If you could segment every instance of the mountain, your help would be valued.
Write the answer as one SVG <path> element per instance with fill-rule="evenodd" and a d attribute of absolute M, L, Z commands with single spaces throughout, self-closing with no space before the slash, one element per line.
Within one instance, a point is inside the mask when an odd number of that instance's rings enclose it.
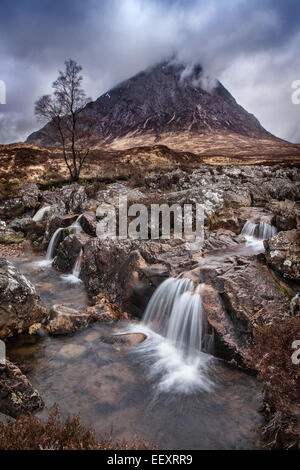
<path fill-rule="evenodd" d="M 239 105 L 233 97 L 219 81 L 215 81 L 206 76 L 200 66 L 187 66 L 174 63 L 163 62 L 148 69 L 121 83 L 101 96 L 95 101 L 88 104 L 83 111 L 84 115 L 93 120 L 93 133 L 99 144 L 120 148 L 126 148 L 138 145 L 168 144 L 171 135 L 176 143 L 181 136 L 190 141 L 206 134 L 223 135 L 235 135 L 243 137 L 266 139 L 274 138 L 260 124 L 258 120 Z M 48 124 L 42 129 L 30 135 L 26 141 L 31 144 L 51 146 L 51 141 L 47 138 Z"/>

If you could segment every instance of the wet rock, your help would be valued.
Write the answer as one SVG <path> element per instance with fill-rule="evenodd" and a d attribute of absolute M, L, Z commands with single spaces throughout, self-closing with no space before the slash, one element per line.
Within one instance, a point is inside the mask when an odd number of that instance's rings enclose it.
<path fill-rule="evenodd" d="M 240 244 L 242 239 L 233 232 L 229 230 L 219 229 L 221 230 L 215 230 L 207 233 L 204 241 L 203 248 L 203 253 L 208 253 L 217 250 L 236 247 Z"/>
<path fill-rule="evenodd" d="M 50 319 L 46 329 L 50 335 L 67 335 L 75 332 L 78 330 L 86 328 L 92 323 L 99 321 L 100 322 L 111 322 L 116 321 L 116 316 L 110 304 L 105 297 L 97 298 L 95 305 L 87 307 L 83 313 L 67 305 L 59 304 L 52 306 L 50 313 Z"/>
<path fill-rule="evenodd" d="M 266 267 L 254 259 L 239 257 L 233 257 L 215 264 L 207 265 L 200 268 L 200 277 L 209 287 L 203 289 L 203 302 L 208 322 L 213 329 L 216 340 L 216 354 L 227 359 L 233 359 L 240 364 L 249 365 L 251 357 L 251 343 L 253 330 L 260 326 L 273 324 L 289 315 L 289 308 L 288 303 L 282 294 L 278 285 Z"/>
<path fill-rule="evenodd" d="M 44 335 L 43 328 L 41 323 L 36 323 L 30 326 L 28 331 L 29 335 L 36 336 L 34 335 L 42 336 Z"/>
<path fill-rule="evenodd" d="M 124 346 L 128 348 L 133 348 L 137 346 L 141 343 L 146 340 L 147 336 L 145 334 L 141 333 L 129 333 L 127 334 L 122 334 L 109 336 L 101 338 L 101 341 L 108 344 L 112 344 L 116 346 Z"/>
<path fill-rule="evenodd" d="M 30 239 L 33 241 L 38 240 L 44 235 L 45 227 L 45 222 L 41 221 L 36 223 L 31 217 L 25 217 L 27 218 L 15 219 L 10 223 L 9 228 L 15 231 L 19 234 L 24 234 L 25 237 Z"/>
<path fill-rule="evenodd" d="M 22 373 L 19 368 L 7 360 L 5 365 L 0 365 L 0 412 L 15 418 L 22 414 L 30 414 L 39 409 L 43 408 L 44 404 L 37 390 L 34 389 L 29 381 Z"/>
<path fill-rule="evenodd" d="M 264 242 L 266 252 L 265 254 L 267 262 L 272 269 L 279 273 L 285 278 L 296 281 L 300 281 L 300 232 L 297 230 L 290 230 L 292 231 L 279 232 L 277 236 L 270 239 Z"/>
<path fill-rule="evenodd" d="M 249 221 L 255 224 L 259 224 L 260 222 L 264 222 L 270 225 L 274 225 L 275 221 L 275 217 L 273 213 L 266 210 L 266 209 L 258 207 L 241 207 L 238 209 L 232 209 L 226 208 L 214 214 L 210 217 L 208 226 L 210 230 L 226 229 L 231 231 L 238 235 L 240 234 L 246 222 Z"/>
<path fill-rule="evenodd" d="M 76 262 L 78 256 L 83 248 L 90 238 L 86 233 L 80 232 L 80 233 L 68 235 L 63 240 L 60 244 L 56 252 L 56 256 L 53 265 L 59 270 L 64 273 L 71 272 Z"/>
<path fill-rule="evenodd" d="M 108 239 L 104 240 L 92 239 L 85 246 L 82 263 L 81 276 L 90 294 L 101 292 L 113 303 L 117 303 L 125 311 L 138 315 L 142 314 L 155 288 L 172 273 L 178 272 L 193 265 L 192 254 L 181 245 L 172 246 L 168 243 L 157 243 L 153 241 L 116 240 Z"/>
<path fill-rule="evenodd" d="M 80 223 L 85 233 L 93 237 L 96 237 L 96 224 L 97 226 L 96 216 L 94 212 L 84 212 L 80 220 Z"/>
<path fill-rule="evenodd" d="M 300 203 L 288 200 L 283 201 L 273 201 L 269 204 L 275 214 L 275 223 L 278 231 L 287 231 L 292 230 L 298 228 L 300 231 Z"/>
<path fill-rule="evenodd" d="M 76 215 L 67 215 L 63 216 L 63 215 L 54 214 L 49 218 L 47 222 L 43 240 L 41 244 L 41 249 L 46 249 L 53 235 L 58 228 L 67 228 L 75 222 L 78 216 Z M 62 241 L 64 237 L 68 235 L 69 233 L 67 230 L 62 232 L 60 241 Z"/>
<path fill-rule="evenodd" d="M 106 322 L 110 323 L 116 321 L 120 315 L 113 308 L 109 301 L 103 296 L 98 296 L 95 305 L 86 308 L 85 312 L 91 319 L 91 321 L 95 321 Z"/>
<path fill-rule="evenodd" d="M 226 313 L 223 306 L 221 297 L 220 296 L 216 289 L 206 284 L 201 291 L 201 296 L 207 322 L 206 331 L 206 343 L 210 344 L 211 351 L 214 355 L 230 362 L 233 362 L 239 365 L 250 364 L 250 356 L 247 348 L 247 344 L 236 330 L 233 321 Z M 210 336 L 211 341 L 208 340 Z"/>
<path fill-rule="evenodd" d="M 46 317 L 46 310 L 42 305 L 34 287 L 16 268 L 15 266 L 4 258 L 0 258 L 0 338 L 4 338 L 19 333 L 26 332 L 32 324 L 42 322 Z"/>
<path fill-rule="evenodd" d="M 100 332 L 96 331 L 93 331 L 89 333 L 84 337 L 86 338 L 84 338 L 86 342 L 91 343 L 97 340 L 98 340 L 101 335 Z"/>
<path fill-rule="evenodd" d="M 82 313 L 77 310 L 65 305 L 59 304 L 61 305 L 55 305 L 51 308 L 50 313 L 50 320 L 46 328 L 47 332 L 51 335 L 65 335 L 73 333 L 78 330 L 88 327 L 91 322 L 95 320 L 90 315 Z"/>
<path fill-rule="evenodd" d="M 84 354 L 86 350 L 86 349 L 83 345 L 73 344 L 67 344 L 69 345 L 65 345 L 59 350 L 58 354 L 61 358 L 65 359 L 70 360 L 78 358 Z"/>

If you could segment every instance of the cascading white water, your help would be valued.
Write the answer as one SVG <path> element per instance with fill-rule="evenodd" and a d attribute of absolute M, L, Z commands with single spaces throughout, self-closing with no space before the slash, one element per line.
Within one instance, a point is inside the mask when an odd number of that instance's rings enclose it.
<path fill-rule="evenodd" d="M 167 325 L 174 305 L 182 294 L 188 291 L 192 292 L 194 288 L 193 284 L 190 280 L 185 278 L 181 279 L 169 278 L 160 285 L 154 293 L 147 306 L 143 319 L 143 323 L 155 331 L 165 336 L 167 329 Z"/>
<path fill-rule="evenodd" d="M 79 278 L 81 269 L 81 265 L 82 259 L 83 250 L 81 249 L 79 254 L 77 258 L 73 269 L 72 274 L 74 277 Z"/>
<path fill-rule="evenodd" d="M 277 234 L 277 229 L 273 226 L 272 226 L 267 223 L 262 221 L 262 222 L 255 224 L 250 221 L 247 221 L 244 226 L 242 230 L 241 234 L 245 236 L 245 238 L 253 239 L 254 238 L 258 240 L 266 240 L 273 237 Z"/>
<path fill-rule="evenodd" d="M 46 256 L 46 260 L 50 261 L 53 260 L 54 256 L 55 250 L 58 244 L 61 232 L 65 229 L 61 228 L 58 228 L 54 233 L 49 243 L 47 250 Z"/>
<path fill-rule="evenodd" d="M 241 233 L 245 238 L 248 246 L 250 246 L 255 254 L 259 252 L 264 251 L 264 245 L 263 241 L 273 237 L 277 234 L 277 229 L 273 226 L 272 226 L 267 223 L 262 221 L 256 224 L 251 222 L 252 221 L 247 221 L 244 226 Z"/>
<path fill-rule="evenodd" d="M 51 210 L 51 206 L 47 206 L 40 208 L 34 216 L 33 219 L 33 221 L 38 222 L 42 220 L 43 220 L 44 214 L 50 211 Z"/>
<path fill-rule="evenodd" d="M 200 292 L 202 285 L 198 286 L 195 291 L 193 282 L 185 278 L 180 279 L 170 278 L 161 284 L 155 292 L 149 302 L 143 318 L 143 323 L 148 327 L 170 340 L 178 349 L 190 357 L 191 356 L 202 349 L 203 321 L 203 313 L 202 302 Z"/>
<path fill-rule="evenodd" d="M 82 262 L 82 258 L 83 250 L 81 249 L 79 254 L 77 258 L 76 259 L 72 273 L 73 274 L 70 274 L 62 275 L 61 278 L 66 281 L 72 284 L 78 284 L 82 282 L 79 276 L 80 276 L 81 266 Z"/>
<path fill-rule="evenodd" d="M 177 302 L 174 303 L 168 324 L 166 337 L 172 341 L 180 351 L 183 351 L 188 357 L 192 357 L 200 351 L 202 350 L 203 338 L 203 310 L 200 292 L 202 286 L 201 285 L 196 288 L 195 292 L 187 291 L 180 295 Z"/>
<path fill-rule="evenodd" d="M 265 222 L 260 222 L 258 230 L 258 238 L 261 240 L 266 240 L 270 238 L 272 238 L 277 234 L 277 230 L 276 227 L 272 226 Z"/>
<path fill-rule="evenodd" d="M 184 278 L 179 279 L 171 278 L 162 283 L 154 293 L 147 307 L 141 324 L 130 325 L 129 332 L 143 332 L 148 336 L 147 340 L 140 344 L 136 351 L 142 361 L 148 367 L 150 378 L 156 378 L 156 392 L 190 393 L 196 390 L 210 391 L 213 385 L 207 374 L 207 367 L 212 358 L 202 351 L 204 331 L 204 314 L 201 297 L 202 284 L 196 288 L 191 280 Z"/>
<path fill-rule="evenodd" d="M 43 267 L 47 267 L 51 266 L 54 258 L 55 251 L 59 242 L 61 232 L 64 230 L 69 230 L 70 232 L 74 231 L 75 233 L 79 233 L 83 230 L 82 229 L 80 222 L 82 215 L 79 215 L 73 224 L 66 228 L 58 228 L 54 233 L 49 243 L 46 254 L 46 259 L 37 263 L 38 265 Z"/>
<path fill-rule="evenodd" d="M 82 227 L 81 226 L 80 221 L 82 217 L 82 216 L 81 214 L 69 228 L 75 230 L 75 233 L 80 233 L 82 231 Z"/>

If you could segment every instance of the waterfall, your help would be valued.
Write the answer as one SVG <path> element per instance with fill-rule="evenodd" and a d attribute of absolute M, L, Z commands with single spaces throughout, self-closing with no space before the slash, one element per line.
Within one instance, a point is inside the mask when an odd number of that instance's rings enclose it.
<path fill-rule="evenodd" d="M 48 245 L 47 251 L 46 254 L 46 259 L 42 261 L 35 263 L 39 266 L 44 267 L 50 267 L 54 258 L 55 251 L 57 247 L 60 240 L 60 235 L 63 230 L 69 230 L 71 234 L 72 233 L 79 233 L 83 230 L 81 226 L 80 222 L 82 215 L 78 216 L 74 223 L 69 226 L 70 227 L 62 228 L 58 228 L 53 235 Z M 36 215 L 37 216 L 39 211 L 38 211 Z M 75 276 L 78 280 L 78 275 L 77 277 Z"/>
<path fill-rule="evenodd" d="M 68 282 L 72 284 L 78 284 L 82 282 L 80 278 L 79 279 L 81 268 L 82 258 L 83 250 L 81 249 L 79 254 L 76 259 L 73 269 L 72 273 L 70 274 L 61 275 L 61 277 L 63 280 Z"/>
<path fill-rule="evenodd" d="M 209 373 L 212 356 L 205 354 L 202 350 L 204 339 L 204 313 L 202 305 L 201 292 L 203 285 L 195 286 L 191 280 L 184 278 L 170 278 L 165 281 L 157 288 L 149 302 L 141 324 L 129 324 L 129 332 L 143 332 L 148 338 L 138 346 L 135 352 L 139 361 L 147 368 L 150 380 L 154 387 L 156 394 L 167 393 L 178 393 L 189 394 L 199 390 L 210 392 L 214 386 Z"/>
<path fill-rule="evenodd" d="M 79 279 L 81 269 L 81 265 L 82 259 L 83 250 L 81 249 L 79 254 L 77 258 L 73 269 L 72 274 L 74 277 Z"/>
<path fill-rule="evenodd" d="M 34 216 L 33 219 L 33 221 L 38 222 L 42 221 L 43 218 L 45 213 L 50 211 L 51 210 L 51 206 L 47 206 L 40 208 Z"/>
<path fill-rule="evenodd" d="M 80 215 L 73 224 L 66 228 L 60 228 L 56 230 L 49 243 L 46 255 L 46 259 L 51 261 L 54 257 L 55 250 L 58 244 L 61 231 L 66 230 L 70 230 L 73 228 L 75 229 L 75 233 L 78 233 L 82 231 L 82 228 L 80 224 L 80 220 L 82 216 L 83 215 Z"/>
<path fill-rule="evenodd" d="M 187 356 L 191 356 L 202 350 L 203 336 L 203 311 L 200 290 L 204 286 L 200 285 L 195 289 L 192 281 L 185 278 L 178 279 L 170 278 L 162 283 L 152 296 L 145 312 L 143 319 L 143 323 L 148 327 L 170 340 L 177 348 Z"/>
<path fill-rule="evenodd" d="M 194 287 L 192 282 L 188 279 L 185 278 L 181 279 L 169 278 L 160 285 L 154 293 L 149 302 L 143 317 L 143 323 L 155 331 L 163 335 L 166 334 L 167 323 L 170 317 L 175 301 L 177 302 L 180 295 L 187 291 L 192 291 Z"/>
<path fill-rule="evenodd" d="M 80 221 L 82 217 L 82 213 L 80 216 L 78 216 L 74 223 L 68 228 L 71 229 L 75 229 L 75 233 L 79 233 L 83 230 L 81 226 Z"/>
<path fill-rule="evenodd" d="M 273 237 L 277 234 L 277 229 L 273 226 L 272 226 L 265 222 L 262 222 L 255 224 L 250 221 L 247 221 L 244 226 L 241 233 L 249 241 L 253 241 L 253 239 L 259 240 L 261 241 L 266 240 Z"/>
<path fill-rule="evenodd" d="M 47 250 L 46 256 L 46 260 L 50 261 L 53 260 L 56 247 L 57 247 L 60 237 L 61 232 L 65 229 L 63 228 L 58 228 L 53 235 L 49 243 Z"/>
<path fill-rule="evenodd" d="M 272 238 L 277 234 L 277 230 L 276 227 L 272 226 L 265 222 L 261 222 L 259 223 L 258 234 L 258 239 L 262 240 L 266 240 L 270 238 Z"/>
<path fill-rule="evenodd" d="M 166 337 L 172 341 L 180 351 L 184 351 L 187 356 L 191 357 L 196 353 L 202 350 L 203 338 L 203 310 L 200 292 L 202 286 L 201 285 L 196 288 L 195 292 L 187 291 L 180 295 L 177 303 L 176 301 L 173 307 L 168 324 Z"/>

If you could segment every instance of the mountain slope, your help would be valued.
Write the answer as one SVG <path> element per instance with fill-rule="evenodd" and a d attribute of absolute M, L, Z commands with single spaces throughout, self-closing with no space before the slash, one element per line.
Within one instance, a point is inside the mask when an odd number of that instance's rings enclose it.
<path fill-rule="evenodd" d="M 230 134 L 236 134 L 246 137 L 268 139 L 273 138 L 260 124 L 256 118 L 241 107 L 219 81 L 213 82 L 205 76 L 200 66 L 190 67 L 164 62 L 148 69 L 123 82 L 86 106 L 82 113 L 88 118 L 93 118 L 93 133 L 97 138 L 98 144 L 107 144 L 119 147 L 127 147 L 144 144 L 164 143 L 164 139 L 172 135 L 178 139 L 182 133 L 188 133 L 191 139 L 205 133 Z M 30 135 L 26 141 L 32 144 L 51 146 L 51 142 L 47 136 L 49 124 L 42 129 Z"/>

